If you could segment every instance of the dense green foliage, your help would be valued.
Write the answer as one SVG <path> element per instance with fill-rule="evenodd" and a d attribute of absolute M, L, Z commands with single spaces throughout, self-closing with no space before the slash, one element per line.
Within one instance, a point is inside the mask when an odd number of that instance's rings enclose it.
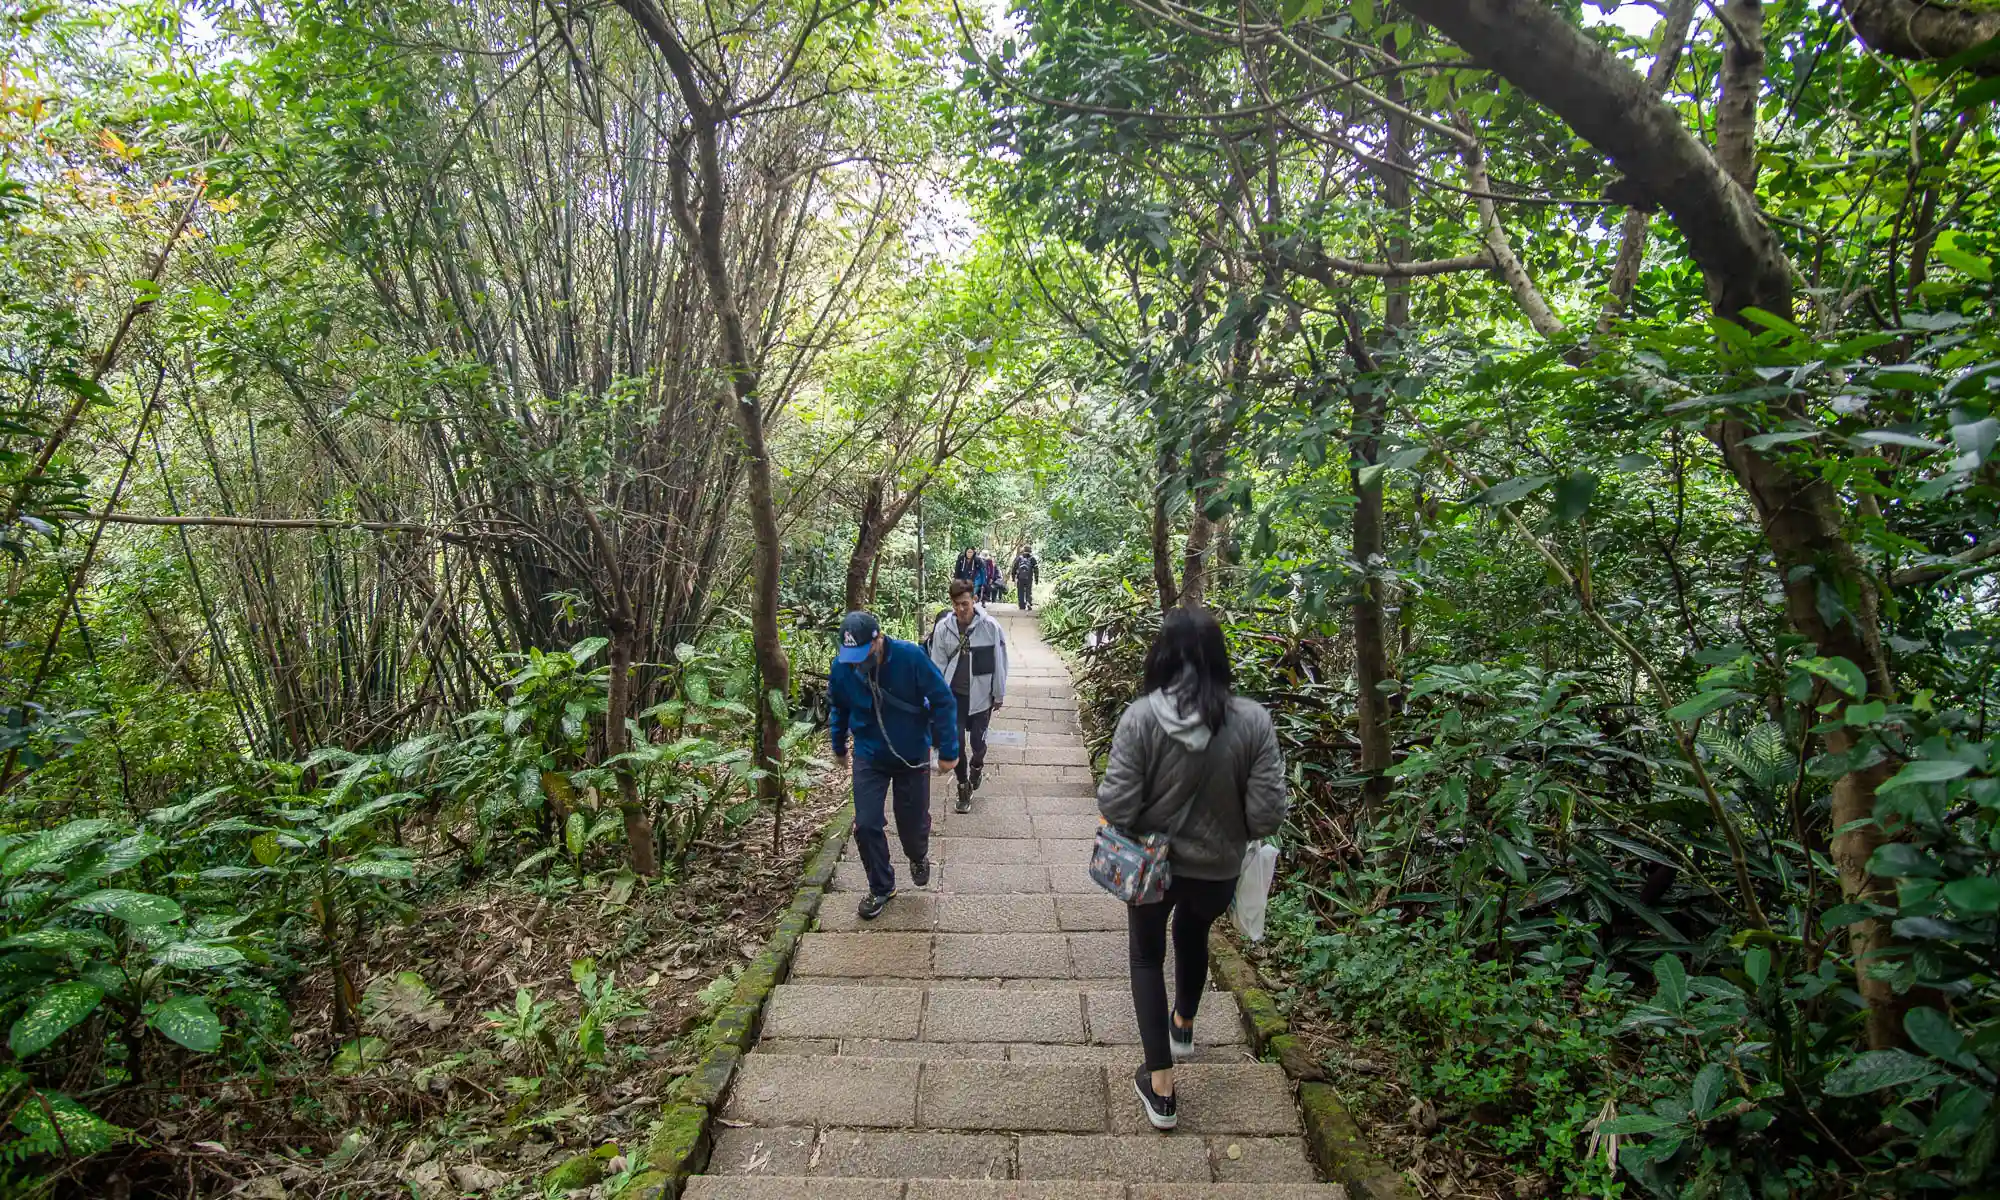
<path fill-rule="evenodd" d="M 361 1071 L 439 1011 L 429 981 L 356 954 L 477 887 L 547 901 L 670 899 L 721 840 L 779 845 L 815 770 L 811 741 L 840 612 L 865 603 L 906 635 L 939 606 L 954 554 L 1034 543 L 1059 580 L 1045 624 L 1079 658 L 1097 735 L 1127 700 L 1163 607 L 1203 602 L 1225 615 L 1243 689 L 1273 706 L 1293 771 L 1294 813 L 1268 957 L 1300 1013 L 1390 1061 L 1417 1103 L 1382 1126 L 1516 1175 L 1523 1195 L 1982 1195 L 2000 1188 L 2000 740 L 1989 727 L 2000 690 L 2000 342 L 1991 6 L 1467 3 L 1207 5 L 1168 0 L 1026 0 L 988 22 L 954 4 L 215 3 L 38 5 L 0 15 L 0 1000 L 8 1182 L 91 1186 L 151 1151 L 128 1133 L 211 1083 Z M 477 1039 L 514 1129 L 561 1123 L 629 1047 L 637 926 L 550 991 L 516 988 Z M 363 1133 L 316 1112 L 299 1125 L 338 1159 Z M 1387 1091 L 1329 1055 L 1336 1078 L 1379 1106 Z"/>

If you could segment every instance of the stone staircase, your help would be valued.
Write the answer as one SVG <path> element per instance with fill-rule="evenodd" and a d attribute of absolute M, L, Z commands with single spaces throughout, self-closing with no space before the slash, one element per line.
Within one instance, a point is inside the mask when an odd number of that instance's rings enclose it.
<path fill-rule="evenodd" d="M 932 885 L 916 890 L 897 861 L 899 896 L 876 921 L 863 923 L 854 911 L 865 884 L 851 843 L 814 929 L 802 942 L 788 982 L 775 988 L 765 1012 L 761 1040 L 740 1066 L 721 1113 L 707 1171 L 687 1184 L 688 1200 L 1346 1200 L 1341 1187 L 1316 1182 L 1287 1080 L 1280 1066 L 1251 1060 L 1231 997 L 1211 992 L 1199 1009 L 1196 1061 L 1177 1070 L 1180 1128 L 1166 1136 L 1150 1130 L 1131 1088 L 1131 1073 L 1141 1060 L 1129 991 L 1122 905 L 1096 888 L 1085 872 L 1096 823 L 1093 781 L 1076 721 L 1069 676 L 1028 615 L 994 605 L 1010 636 L 1008 703 L 994 719 L 985 779 L 970 815 L 952 813 L 950 781 L 933 780 Z"/>

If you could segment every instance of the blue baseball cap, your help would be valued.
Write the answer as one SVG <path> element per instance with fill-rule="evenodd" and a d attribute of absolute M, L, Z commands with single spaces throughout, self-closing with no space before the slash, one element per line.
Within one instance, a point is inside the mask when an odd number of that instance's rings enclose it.
<path fill-rule="evenodd" d="M 880 632 L 879 620 L 873 615 L 864 611 L 855 611 L 847 614 L 842 621 L 839 646 L 835 657 L 839 663 L 857 664 L 865 660 L 871 651 L 874 639 Z"/>

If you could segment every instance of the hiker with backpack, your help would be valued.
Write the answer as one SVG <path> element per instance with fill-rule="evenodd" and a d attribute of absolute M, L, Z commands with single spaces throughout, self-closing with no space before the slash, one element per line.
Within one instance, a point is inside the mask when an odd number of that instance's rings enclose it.
<path fill-rule="evenodd" d="M 959 719 L 950 687 L 921 647 L 884 636 L 875 615 L 857 610 L 846 615 L 828 682 L 829 722 L 835 761 L 846 766 L 851 737 L 854 838 L 867 878 L 868 892 L 859 905 L 862 920 L 876 919 L 896 893 L 895 875 L 887 844 L 885 804 L 891 793 L 898 836 L 916 887 L 927 887 L 931 870 L 929 859 L 931 750 L 937 747 L 939 772 L 953 769 L 959 757 Z"/>
<path fill-rule="evenodd" d="M 962 814 L 971 811 L 973 793 L 981 786 L 990 718 L 1004 703 L 1007 679 L 1007 647 L 1004 631 L 998 622 L 976 604 L 972 585 L 956 580 L 950 585 L 951 607 L 938 614 L 925 641 L 933 665 L 949 681 L 958 712 L 958 727 L 962 752 L 956 765 L 957 795 L 955 810 Z"/>
<path fill-rule="evenodd" d="M 1033 588 L 1039 577 L 1039 565 L 1031 546 L 1023 546 L 1014 559 L 1010 573 L 1016 585 L 1017 595 L 1017 606 L 1023 611 L 1031 611 L 1033 607 Z"/>
<path fill-rule="evenodd" d="M 1125 710 L 1116 728 L 1097 798 L 1102 820 L 1091 876 L 1128 903 L 1128 950 L 1132 991 L 1144 1056 L 1133 1085 L 1154 1128 L 1171 1130 L 1177 1122 L 1173 1064 L 1194 1054 L 1194 1023 L 1208 973 L 1208 933 L 1233 900 L 1247 845 L 1279 831 L 1287 808 L 1284 766 L 1271 717 L 1261 705 L 1232 693 L 1229 656 L 1220 625 L 1206 609 L 1184 607 L 1168 612 L 1143 662 L 1143 695 Z M 1175 958 L 1175 990 L 1170 1011 L 1163 967 L 1170 930 Z M 1152 859 L 1162 848 L 1167 871 L 1163 890 Z"/>
<path fill-rule="evenodd" d="M 974 579 L 977 555 L 973 549 L 968 547 L 959 555 L 954 565 L 952 579 L 957 580 L 964 580 L 969 582 Z"/>

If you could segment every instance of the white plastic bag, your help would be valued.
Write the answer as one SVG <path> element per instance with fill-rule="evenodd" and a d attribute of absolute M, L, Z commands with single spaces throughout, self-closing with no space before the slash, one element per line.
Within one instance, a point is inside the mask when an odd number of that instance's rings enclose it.
<path fill-rule="evenodd" d="M 1247 847 L 1243 858 L 1233 905 L 1233 920 L 1240 933 L 1252 942 L 1261 941 L 1264 933 L 1265 916 L 1279 852 L 1277 848 L 1267 842 L 1256 842 Z"/>

